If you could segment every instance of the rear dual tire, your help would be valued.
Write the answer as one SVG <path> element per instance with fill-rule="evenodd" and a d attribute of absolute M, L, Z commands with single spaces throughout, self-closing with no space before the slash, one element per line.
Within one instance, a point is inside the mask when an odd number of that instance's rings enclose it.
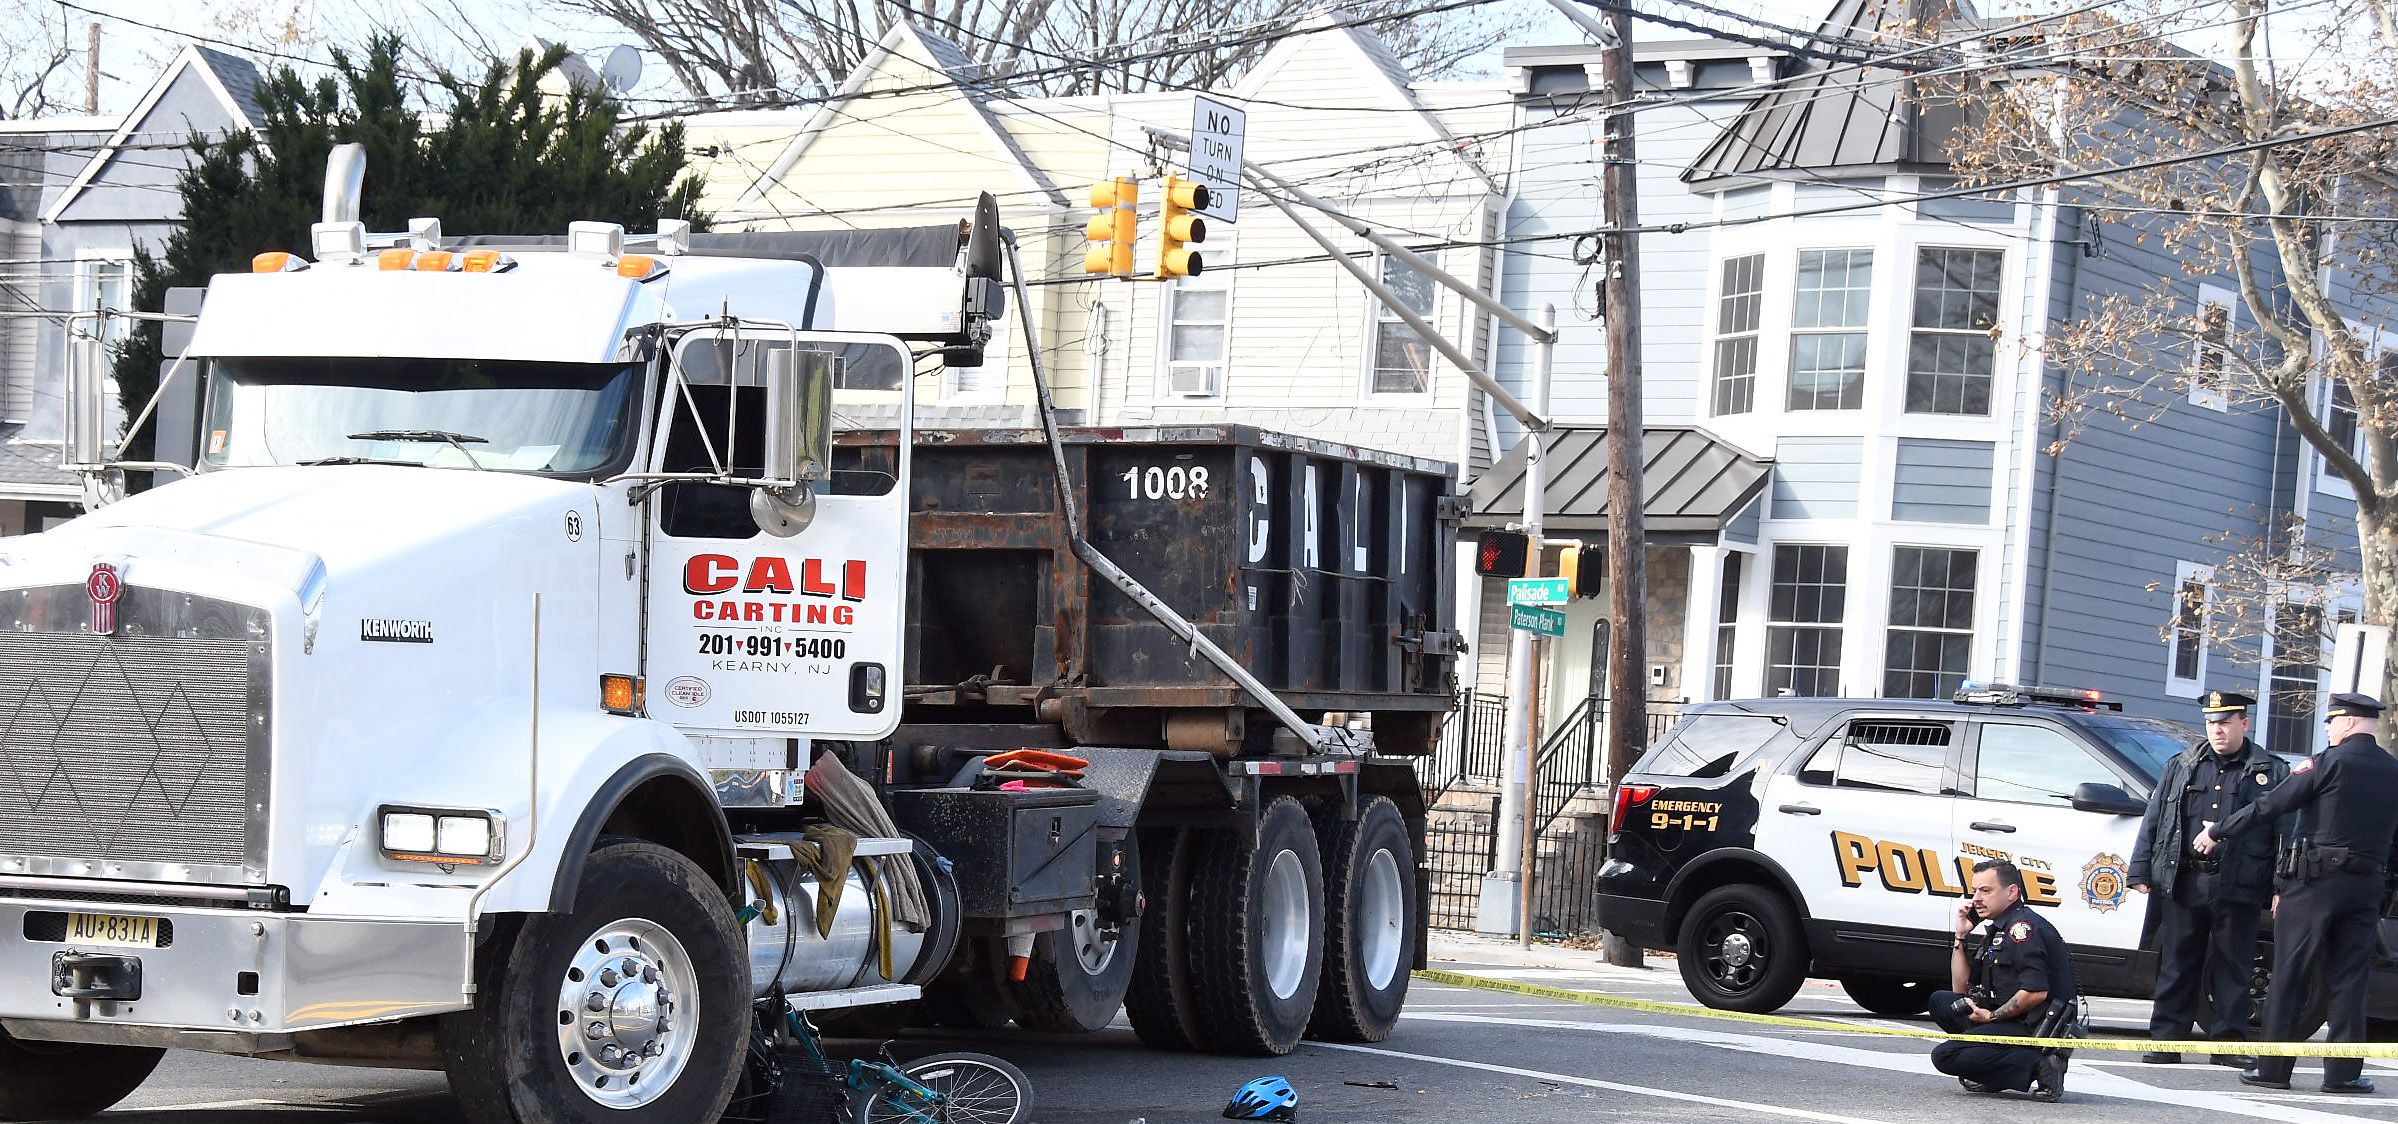
<path fill-rule="evenodd" d="M 1190 909 L 1192 990 L 1200 1046 L 1219 1053 L 1277 1056 L 1291 1052 L 1305 1034 L 1314 1011 L 1321 974 L 1325 910 L 1323 866 L 1314 827 L 1304 807 L 1294 797 L 1273 797 L 1258 815 L 1255 833 L 1217 832 L 1204 840 L 1192 884 Z"/>

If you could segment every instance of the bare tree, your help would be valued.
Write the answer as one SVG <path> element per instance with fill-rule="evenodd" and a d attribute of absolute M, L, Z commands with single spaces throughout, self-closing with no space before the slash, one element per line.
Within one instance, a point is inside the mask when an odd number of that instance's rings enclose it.
<path fill-rule="evenodd" d="M 1213 87 L 1242 72 L 1320 6 L 1320 0 L 1147 0 L 1123 5 L 1077 0 L 550 0 L 557 10 L 602 18 L 626 30 L 667 67 L 693 99 L 712 105 L 764 104 L 833 90 L 868 56 L 889 26 L 907 20 L 956 44 L 981 68 L 978 78 L 1024 94 L 1075 94 L 1181 86 Z M 1412 72 L 1430 78 L 1452 73 L 1466 60 L 1506 40 L 1521 24 L 1520 19 L 1480 16 L 1473 10 L 1382 21 L 1423 8 L 1416 0 L 1368 0 L 1340 8 L 1339 19 L 1368 21 Z"/>
<path fill-rule="evenodd" d="M 0 0 L 0 95 L 0 118 L 26 119 L 69 110 L 80 111 L 83 104 L 84 41 L 81 22 L 69 20 L 67 11 L 42 0 Z"/>
<path fill-rule="evenodd" d="M 2300 5 L 2303 16 L 2268 19 L 2266 0 L 2190 5 L 2181 0 L 2140 0 L 2042 25 L 2002 52 L 2011 80 L 1993 81 L 1987 71 L 1946 85 L 1967 117 L 1949 152 L 1970 183 L 2072 175 L 2063 200 L 2174 254 L 2187 277 L 2111 300 L 2050 336 L 2047 350 L 2075 388 L 2056 404 L 2067 439 L 2092 410 L 2141 421 L 2195 391 L 2239 405 L 2274 405 L 2353 494 L 2362 573 L 2347 572 L 2319 548 L 2347 529 L 2261 525 L 2254 541 L 2233 546 L 2218 632 L 2287 628 L 2287 607 L 2313 605 L 2324 587 L 2361 579 L 2365 622 L 2398 625 L 2398 347 L 2382 348 L 2383 315 L 2398 296 L 2398 162 L 2398 23 L 2389 0 L 2336 0 Z M 2192 280 L 2226 278 L 2237 310 L 2190 301 Z M 2398 696 L 2398 674 L 2379 693 Z"/>

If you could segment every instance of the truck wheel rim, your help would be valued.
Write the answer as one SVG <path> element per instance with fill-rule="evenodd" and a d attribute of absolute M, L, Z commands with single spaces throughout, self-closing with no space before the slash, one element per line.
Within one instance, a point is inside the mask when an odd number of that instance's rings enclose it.
<path fill-rule="evenodd" d="M 1405 895 L 1396 860 L 1388 849 L 1375 850 L 1367 863 L 1359 889 L 1355 924 L 1358 935 L 1359 958 L 1371 986 L 1377 990 L 1385 989 L 1397 974 L 1406 925 Z"/>
<path fill-rule="evenodd" d="M 1265 932 L 1261 952 L 1269 988 L 1278 999 L 1290 999 L 1295 995 L 1303 977 L 1312 936 L 1305 878 L 1300 857 L 1288 849 L 1278 852 L 1268 866 L 1263 887 Z"/>
<path fill-rule="evenodd" d="M 1077 910 L 1070 916 L 1070 934 L 1076 959 L 1085 975 L 1096 976 L 1104 974 L 1115 956 L 1119 940 L 1104 937 L 1096 912 L 1088 910 Z"/>
<path fill-rule="evenodd" d="M 557 1002 L 558 1043 L 563 1063 L 579 1089 L 596 1103 L 618 1110 L 643 1106 L 666 1094 L 691 1058 L 700 1016 L 696 972 L 689 954 L 669 930 L 644 919 L 624 919 L 602 927 L 581 944 L 565 971 Z"/>

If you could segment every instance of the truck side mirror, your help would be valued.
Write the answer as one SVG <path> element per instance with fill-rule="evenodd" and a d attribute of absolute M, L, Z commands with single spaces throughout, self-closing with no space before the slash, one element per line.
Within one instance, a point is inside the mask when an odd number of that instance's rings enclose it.
<path fill-rule="evenodd" d="M 768 402 L 763 473 L 768 481 L 792 481 L 791 486 L 772 484 L 757 486 L 750 498 L 751 515 L 762 532 L 782 538 L 797 534 L 813 520 L 816 496 L 809 483 L 829 477 L 832 452 L 832 396 L 840 360 L 830 352 L 776 348 L 765 351 L 763 377 Z"/>
<path fill-rule="evenodd" d="M 2122 816 L 2136 816 L 2145 814 L 2145 805 L 2132 797 L 2117 785 L 2101 783 L 2083 783 L 2076 786 L 2071 795 L 2071 805 L 2075 810 Z"/>

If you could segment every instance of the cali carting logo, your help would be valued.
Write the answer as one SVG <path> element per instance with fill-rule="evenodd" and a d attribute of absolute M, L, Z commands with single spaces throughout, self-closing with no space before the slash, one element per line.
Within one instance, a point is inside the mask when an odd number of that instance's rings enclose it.
<path fill-rule="evenodd" d="M 2083 869 L 2079 888 L 2087 904 L 2093 909 L 2102 913 L 2111 912 L 2122 904 L 2129 892 L 2129 885 L 2125 862 L 2120 856 L 2104 853 L 2095 856 Z"/>

